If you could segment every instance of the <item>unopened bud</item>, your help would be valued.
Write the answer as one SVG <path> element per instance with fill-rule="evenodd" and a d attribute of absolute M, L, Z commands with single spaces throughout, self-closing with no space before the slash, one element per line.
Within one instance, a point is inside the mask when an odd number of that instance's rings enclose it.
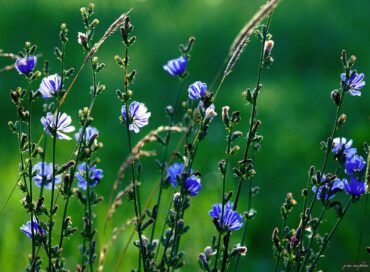
<path fill-rule="evenodd" d="M 338 117 L 338 121 L 337 121 L 339 126 L 343 126 L 345 123 L 347 119 L 347 115 L 345 114 L 341 114 L 339 118 Z"/>
<path fill-rule="evenodd" d="M 94 19 L 91 24 L 92 27 L 96 27 L 99 23 L 99 20 L 98 19 Z"/>
<path fill-rule="evenodd" d="M 236 154 L 240 149 L 240 146 L 236 145 L 230 150 L 229 154 L 232 155 Z"/>
<path fill-rule="evenodd" d="M 356 56 L 352 55 L 351 56 L 349 61 L 352 66 L 356 61 L 357 57 L 356 59 Z"/>
<path fill-rule="evenodd" d="M 231 139 L 233 141 L 242 136 L 242 132 L 240 131 L 236 131 L 232 134 Z"/>
<path fill-rule="evenodd" d="M 88 38 L 86 34 L 81 32 L 78 32 L 78 43 L 81 44 L 86 51 L 89 51 L 88 40 Z"/>
<path fill-rule="evenodd" d="M 204 253 L 200 253 L 199 256 L 199 261 L 202 267 L 209 267 L 209 265 L 205 254 Z"/>
<path fill-rule="evenodd" d="M 173 197 L 173 201 L 175 208 L 180 202 L 181 196 L 180 192 L 176 192 Z"/>
<path fill-rule="evenodd" d="M 233 249 L 231 253 L 231 255 L 238 255 L 245 256 L 247 252 L 247 248 L 244 246 L 239 245 L 241 244 L 237 244 Z"/>
<path fill-rule="evenodd" d="M 341 100 L 341 96 L 338 90 L 333 90 L 331 93 L 331 97 L 333 102 L 338 106 Z"/>
<path fill-rule="evenodd" d="M 224 106 L 222 109 L 222 119 L 224 123 L 227 128 L 230 126 L 229 110 L 230 109 L 229 106 Z"/>
<path fill-rule="evenodd" d="M 232 118 L 231 118 L 233 123 L 236 124 L 240 121 L 240 112 L 238 111 L 232 113 Z"/>
<path fill-rule="evenodd" d="M 266 42 L 265 40 L 264 48 L 264 52 L 265 56 L 270 54 L 272 49 L 273 49 L 274 45 L 274 41 L 272 40 L 267 40 Z"/>
<path fill-rule="evenodd" d="M 212 247 L 208 246 L 204 249 L 204 253 L 207 259 L 209 259 L 211 256 L 213 252 Z"/>
<path fill-rule="evenodd" d="M 278 228 L 276 228 L 278 227 L 274 228 L 272 235 L 272 240 L 274 245 L 276 249 L 280 250 L 279 232 Z"/>

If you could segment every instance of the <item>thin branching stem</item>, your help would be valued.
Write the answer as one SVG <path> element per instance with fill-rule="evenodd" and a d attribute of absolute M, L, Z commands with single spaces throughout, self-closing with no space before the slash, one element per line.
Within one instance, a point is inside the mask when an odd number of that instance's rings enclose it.
<path fill-rule="evenodd" d="M 54 201 L 55 183 L 55 179 L 56 153 L 56 146 L 57 134 L 57 130 L 59 119 L 59 111 L 58 109 L 55 119 L 55 127 L 53 131 L 52 130 L 53 135 L 52 152 L 52 183 L 51 194 L 50 209 L 49 214 L 50 212 L 49 219 L 48 241 L 49 251 L 49 271 L 51 272 L 52 270 L 52 238 L 53 222 L 52 220 L 54 212 L 54 206 L 55 208 Z"/>
<path fill-rule="evenodd" d="M 347 88 L 343 87 L 342 90 L 339 103 L 338 103 L 332 132 L 330 137 L 328 138 L 327 143 L 325 155 L 322 167 L 320 172 L 318 176 L 318 182 L 322 182 L 321 181 L 323 174 L 326 169 L 326 167 L 329 155 L 331 150 L 332 142 L 336 134 L 337 129 L 338 125 L 338 119 L 340 112 L 341 107 L 343 102 L 344 96 L 346 89 Z M 310 205 L 308 209 L 308 213 L 305 218 L 307 219 L 302 221 L 302 230 L 304 230 L 309 219 L 311 218 L 312 210 L 316 201 L 319 190 L 316 190 Z M 301 272 L 304 269 L 307 262 L 307 257 L 308 251 L 306 251 L 305 257 L 301 268 Z"/>
<path fill-rule="evenodd" d="M 333 236 L 335 232 L 342 220 L 344 216 L 348 210 L 352 201 L 352 196 L 347 203 L 342 214 L 341 215 L 338 219 L 336 223 L 333 227 L 330 233 L 326 239 L 324 241 L 317 255 L 309 269 L 309 272 L 315 271 L 314 270 L 314 269 L 319 259 L 329 242 Z"/>
<path fill-rule="evenodd" d="M 35 258 L 35 236 L 33 220 L 34 214 L 33 200 L 32 179 L 32 143 L 31 134 L 32 126 L 31 128 L 32 112 L 32 102 L 33 96 L 32 98 L 31 82 L 32 81 L 28 80 L 28 108 L 29 112 L 28 123 L 28 166 L 29 188 L 29 194 L 31 206 L 30 208 L 31 210 L 30 217 L 31 215 L 31 223 L 32 245 L 32 260 L 36 259 Z M 35 269 L 31 266 L 31 270 Z"/>
<path fill-rule="evenodd" d="M 90 272 L 94 271 L 93 270 L 93 257 L 94 251 L 93 253 L 92 236 L 92 216 L 91 193 L 90 188 L 91 190 L 90 183 L 91 183 L 90 178 L 90 161 L 89 159 L 86 163 L 86 173 L 87 191 L 86 189 L 87 202 L 88 222 L 88 229 L 87 229 L 89 237 L 89 262 Z"/>
<path fill-rule="evenodd" d="M 268 17 L 268 20 L 266 25 L 263 30 L 263 36 L 260 57 L 257 80 L 253 100 L 250 119 L 249 122 L 249 130 L 247 136 L 247 141 L 243 158 L 243 162 L 244 168 L 246 163 L 249 150 L 253 140 L 252 134 L 252 130 L 255 125 L 256 121 L 256 117 L 257 111 L 256 112 L 258 93 L 259 95 L 260 85 L 262 74 L 264 58 L 265 54 L 264 53 L 264 45 L 266 41 L 269 28 L 272 16 L 272 11 Z M 224 251 L 224 258 L 227 260 L 223 260 L 222 269 L 221 271 L 225 271 L 228 257 L 228 247 L 230 239 L 230 232 L 227 232 L 225 239 L 225 245 L 226 249 Z M 242 187 L 242 183 L 243 183 L 245 179 L 239 178 L 238 186 L 237 188 L 235 200 L 233 207 L 233 210 L 236 210 L 238 203 Z M 238 264 L 237 262 L 233 270 L 237 272 Z M 241 242 L 244 243 L 244 241 Z"/>
<path fill-rule="evenodd" d="M 225 195 L 226 187 L 226 177 L 228 165 L 230 157 L 231 143 L 232 129 L 232 125 L 229 129 L 228 127 L 227 143 L 226 156 L 225 163 L 223 167 L 222 178 L 222 198 L 221 205 L 222 203 L 220 222 L 220 226 L 222 229 L 224 218 Z M 214 266 L 214 271 L 216 271 L 217 267 L 218 260 L 220 247 L 222 236 L 221 231 L 219 234 L 217 248 Z"/>
<path fill-rule="evenodd" d="M 137 186 L 135 176 L 135 171 L 134 160 L 131 163 L 131 176 L 132 180 L 133 194 L 134 210 L 136 218 L 136 228 L 138 233 L 140 246 L 140 255 L 142 259 L 144 267 L 144 271 L 146 271 L 146 253 L 145 248 L 143 244 L 142 238 L 141 221 L 141 215 L 139 212 L 138 205 L 139 199 L 137 199 Z M 130 154 L 132 154 L 132 148 L 131 135 L 129 127 L 130 123 L 129 118 L 129 108 L 128 101 L 125 102 L 126 112 L 126 129 L 128 141 L 128 145 Z M 127 45 L 125 50 L 124 73 L 124 82 L 125 92 L 127 95 L 129 86 L 128 73 L 128 48 Z"/>
<path fill-rule="evenodd" d="M 281 232 L 280 239 L 283 237 L 284 237 L 284 230 L 286 226 L 287 219 L 288 218 L 284 217 L 283 222 L 282 224 L 280 234 Z M 277 271 L 281 258 L 282 254 L 282 250 L 280 253 L 279 251 L 279 254 L 275 264 L 274 271 L 275 272 Z"/>
<path fill-rule="evenodd" d="M 154 218 L 153 219 L 155 220 L 153 224 L 150 238 L 150 242 L 151 244 L 154 238 L 154 237 L 157 220 L 161 200 L 166 171 L 166 164 L 168 152 L 169 143 L 171 138 L 171 131 L 168 131 L 166 135 L 165 141 L 165 145 L 163 153 L 163 155 L 161 163 L 161 170 L 160 185 L 156 204 L 155 205 L 156 209 L 156 213 Z M 179 101 L 181 89 L 181 83 L 183 82 L 181 78 L 179 78 L 179 81 L 177 89 L 175 104 L 173 110 L 173 112 L 169 114 L 169 119 L 168 126 L 172 126 L 174 123 L 174 118 Z M 159 244 L 158 247 L 159 249 Z"/>
<path fill-rule="evenodd" d="M 364 219 L 361 229 L 362 227 L 360 234 L 359 240 L 356 257 L 356 263 L 359 263 L 359 259 L 361 250 L 362 241 L 364 233 L 364 232 L 367 228 L 367 225 L 365 221 L 368 217 L 366 216 L 367 212 L 368 200 L 369 193 L 367 193 L 365 197 L 365 201 L 363 213 L 363 217 L 362 218 Z"/>

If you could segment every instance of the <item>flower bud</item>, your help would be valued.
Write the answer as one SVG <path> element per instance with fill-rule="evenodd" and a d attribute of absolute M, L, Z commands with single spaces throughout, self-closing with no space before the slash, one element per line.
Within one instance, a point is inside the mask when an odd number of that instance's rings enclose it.
<path fill-rule="evenodd" d="M 331 98 L 334 103 L 338 106 L 340 102 L 341 98 L 340 94 L 338 90 L 333 90 L 331 93 Z"/>
<path fill-rule="evenodd" d="M 99 20 L 98 19 L 94 19 L 91 24 L 91 28 L 92 26 L 93 28 L 97 26 L 99 24 Z"/>
<path fill-rule="evenodd" d="M 230 150 L 229 154 L 232 155 L 236 154 L 240 149 L 240 146 L 236 145 Z"/>
<path fill-rule="evenodd" d="M 207 121 L 211 121 L 213 118 L 217 116 L 217 111 L 216 113 L 215 108 L 213 104 L 212 105 L 208 107 L 205 111 L 205 118 Z"/>
<path fill-rule="evenodd" d="M 343 64 L 343 65 L 347 65 L 347 60 L 346 51 L 344 50 L 342 50 L 341 56 L 341 60 Z"/>
<path fill-rule="evenodd" d="M 166 105 L 165 112 L 170 116 L 172 116 L 174 113 L 174 109 L 172 105 L 168 105 L 167 107 Z"/>
<path fill-rule="evenodd" d="M 85 7 L 83 7 L 80 9 L 81 15 L 85 15 L 87 11 Z"/>
<path fill-rule="evenodd" d="M 341 114 L 338 119 L 337 122 L 339 126 L 343 126 L 345 123 L 347 119 L 347 115 L 345 114 Z"/>
<path fill-rule="evenodd" d="M 88 40 L 88 38 L 86 34 L 81 32 L 78 32 L 78 43 L 81 44 L 86 51 L 89 51 Z"/>
<path fill-rule="evenodd" d="M 351 66 L 352 65 L 355 63 L 357 58 L 355 57 L 357 56 L 351 55 L 349 62 Z"/>
<path fill-rule="evenodd" d="M 222 109 L 222 119 L 224 123 L 227 128 L 230 126 L 229 110 L 230 109 L 229 106 L 224 106 Z"/>
<path fill-rule="evenodd" d="M 204 249 L 204 253 L 207 259 L 209 259 L 211 256 L 213 252 L 212 247 L 208 246 Z"/>
<path fill-rule="evenodd" d="M 247 248 L 244 246 L 239 245 L 241 244 L 237 244 L 233 249 L 231 253 L 231 255 L 238 255 L 245 256 L 247 252 Z"/>
<path fill-rule="evenodd" d="M 176 192 L 173 197 L 173 201 L 175 208 L 178 204 L 179 205 L 181 199 L 181 195 L 180 192 Z"/>
<path fill-rule="evenodd" d="M 280 251 L 281 247 L 279 239 L 279 231 L 277 227 L 275 228 L 274 229 L 272 235 L 272 240 L 274 245 L 276 249 Z"/>
<path fill-rule="evenodd" d="M 199 261 L 202 267 L 209 267 L 209 265 L 205 254 L 204 253 L 200 253 L 199 256 Z"/>
<path fill-rule="evenodd" d="M 236 124 L 240 121 L 240 113 L 241 112 L 237 111 L 232 113 L 232 117 L 231 118 L 233 123 Z"/>
<path fill-rule="evenodd" d="M 232 135 L 231 137 L 231 141 L 233 141 L 237 139 L 242 136 L 242 132 L 240 131 L 235 131 Z"/>
<path fill-rule="evenodd" d="M 265 40 L 264 49 L 264 55 L 266 56 L 270 54 L 272 49 L 273 49 L 274 45 L 274 41 L 272 40 L 267 40 L 266 42 Z"/>

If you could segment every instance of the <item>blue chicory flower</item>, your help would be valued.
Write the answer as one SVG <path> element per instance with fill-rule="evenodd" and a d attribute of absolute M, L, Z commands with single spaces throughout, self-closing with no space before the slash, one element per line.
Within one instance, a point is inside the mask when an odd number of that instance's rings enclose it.
<path fill-rule="evenodd" d="M 177 185 L 177 176 L 180 176 L 183 170 L 184 164 L 182 163 L 173 163 L 172 165 L 168 167 L 167 172 L 167 177 L 170 183 L 175 189 Z"/>
<path fill-rule="evenodd" d="M 85 128 L 85 132 L 82 138 L 83 144 L 84 142 L 87 146 L 89 144 L 92 138 L 92 137 L 96 137 L 99 135 L 99 130 L 94 127 L 88 126 Z M 75 138 L 77 142 L 78 140 L 79 142 L 82 131 L 82 128 L 80 128 L 78 132 L 78 133 L 75 134 Z M 95 139 L 94 143 L 96 144 L 96 138 Z M 95 136 L 96 134 L 97 136 Z"/>
<path fill-rule="evenodd" d="M 129 130 L 133 130 L 136 134 L 137 133 L 141 130 L 139 128 L 146 126 L 149 122 L 149 118 L 151 114 L 152 113 L 148 112 L 147 108 L 144 104 L 139 102 L 133 101 L 130 105 L 128 110 L 129 110 L 128 116 L 129 122 Z M 127 119 L 126 106 L 124 105 L 121 110 L 121 113 L 124 120 L 127 121 Z"/>
<path fill-rule="evenodd" d="M 78 181 L 78 187 L 83 189 L 86 190 L 87 188 L 87 182 L 86 180 L 88 177 L 90 187 L 95 187 L 100 181 L 103 177 L 103 170 L 99 169 L 97 169 L 95 165 L 90 166 L 88 170 L 89 170 L 89 173 L 87 178 L 86 173 L 86 163 L 84 162 L 79 165 L 77 170 L 76 177 Z"/>
<path fill-rule="evenodd" d="M 338 155 L 343 154 L 344 154 L 347 159 L 350 158 L 357 153 L 357 149 L 351 147 L 353 142 L 352 140 L 347 141 L 347 139 L 343 137 L 338 137 L 334 139 L 333 138 L 332 147 L 332 152 Z"/>
<path fill-rule="evenodd" d="M 185 180 L 184 185 L 186 191 L 190 196 L 194 196 L 198 195 L 200 189 L 202 188 L 200 178 L 196 177 L 197 176 L 192 175 Z"/>
<path fill-rule="evenodd" d="M 32 225 L 33 225 L 33 230 L 35 235 L 45 234 L 47 232 L 41 228 L 38 224 L 36 218 L 34 217 L 32 221 L 32 224 L 31 226 L 31 221 L 29 221 L 25 224 L 23 224 L 20 228 L 21 231 L 27 235 L 27 237 L 32 238 Z"/>
<path fill-rule="evenodd" d="M 240 229 L 243 225 L 243 218 L 242 216 L 232 209 L 234 205 L 230 202 L 229 202 L 224 205 L 224 211 L 223 218 L 224 219 L 220 220 L 222 213 L 222 203 L 218 203 L 213 205 L 212 210 L 209 211 L 209 215 L 216 220 L 216 221 L 220 228 L 221 228 L 228 231 L 235 231 Z M 220 226 L 221 222 L 219 221 L 222 221 L 222 226 Z"/>
<path fill-rule="evenodd" d="M 163 66 L 164 70 L 168 72 L 170 75 L 175 76 L 180 76 L 185 72 L 188 60 L 188 58 L 183 56 L 179 57 L 179 58 L 168 61 L 166 65 Z"/>
<path fill-rule="evenodd" d="M 350 95 L 355 96 L 361 96 L 361 91 L 360 91 L 365 85 L 365 81 L 363 81 L 364 77 L 364 74 L 362 73 L 359 74 L 355 72 L 351 72 L 350 77 L 348 80 L 345 73 L 341 74 L 341 78 L 342 84 L 347 85 Z"/>
<path fill-rule="evenodd" d="M 366 163 L 362 156 L 358 155 L 355 155 L 350 158 L 346 160 L 345 165 L 345 172 L 346 174 L 351 176 L 357 173 L 359 173 L 365 168 L 366 164 Z"/>
<path fill-rule="evenodd" d="M 188 97 L 192 100 L 198 100 L 205 96 L 207 89 L 207 84 L 200 81 L 197 81 L 195 82 L 189 86 L 188 91 Z"/>
<path fill-rule="evenodd" d="M 44 180 L 44 187 L 47 189 L 51 190 L 52 188 L 53 168 L 53 164 L 51 163 L 48 164 L 44 162 L 40 162 L 36 164 L 35 164 L 32 169 L 33 172 L 37 172 L 35 176 L 33 176 L 33 180 L 35 181 L 36 186 L 41 187 Z M 61 181 L 61 176 L 56 174 L 55 179 L 55 185 L 60 183 Z"/>
<path fill-rule="evenodd" d="M 61 88 L 61 77 L 57 74 L 53 74 L 55 75 L 51 75 L 44 78 L 43 79 L 38 90 L 41 94 L 43 98 L 50 98 L 54 96 L 56 94 L 60 92 Z"/>
<path fill-rule="evenodd" d="M 22 58 L 17 58 L 15 64 L 15 66 L 19 74 L 24 74 L 28 75 L 29 73 L 33 71 L 37 63 L 37 57 L 33 55 L 30 55 L 30 56 Z"/>
<path fill-rule="evenodd" d="M 75 128 L 76 127 L 70 125 L 72 121 L 70 116 L 69 116 L 65 113 L 60 113 L 59 111 L 58 118 L 54 116 L 52 112 L 48 112 L 46 116 L 41 118 L 41 122 L 43 126 L 46 133 L 53 137 L 54 132 L 56 129 L 56 135 L 58 139 L 62 139 L 69 140 L 72 138 L 65 134 L 64 133 L 74 132 Z"/>
<path fill-rule="evenodd" d="M 344 188 L 347 193 L 348 194 L 356 197 L 360 196 L 365 193 L 367 189 L 367 185 L 365 182 L 359 181 L 354 177 L 352 177 L 354 176 L 350 177 L 350 182 L 348 183 L 349 182 L 345 179 L 343 180 L 344 186 Z"/>
<path fill-rule="evenodd" d="M 337 178 L 332 181 L 327 182 L 324 184 L 319 186 L 318 188 L 315 186 L 312 187 L 312 191 L 316 194 L 317 199 L 319 200 L 322 198 L 326 199 L 324 200 L 329 200 L 333 198 L 337 192 L 343 190 L 344 188 L 343 181 Z M 322 184 L 326 180 L 326 176 L 324 173 L 321 180 Z"/>

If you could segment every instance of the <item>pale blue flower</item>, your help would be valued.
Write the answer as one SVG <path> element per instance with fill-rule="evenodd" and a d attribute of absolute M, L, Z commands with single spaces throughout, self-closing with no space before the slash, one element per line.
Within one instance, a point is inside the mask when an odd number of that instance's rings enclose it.
<path fill-rule="evenodd" d="M 43 98 L 50 98 L 59 93 L 61 89 L 61 78 L 58 74 L 54 74 L 44 78 L 43 79 L 38 90 L 41 94 Z"/>
<path fill-rule="evenodd" d="M 55 131 L 56 131 L 56 135 L 58 139 L 63 139 L 68 140 L 73 139 L 64 133 L 74 132 L 75 128 L 76 127 L 70 125 L 72 121 L 70 116 L 69 116 L 65 113 L 60 113 L 59 111 L 58 118 L 54 116 L 54 114 L 50 112 L 48 112 L 46 116 L 41 118 L 41 122 L 43 126 L 46 133 L 53 137 Z"/>
<path fill-rule="evenodd" d="M 41 187 L 43 182 L 44 182 L 44 187 L 47 189 L 51 190 L 52 188 L 53 168 L 53 164 L 51 163 L 48 164 L 44 162 L 40 162 L 36 164 L 35 164 L 32 169 L 33 172 L 36 172 L 35 176 L 33 176 L 33 180 L 35 181 L 36 186 Z M 55 185 L 60 184 L 62 179 L 60 175 L 56 175 L 55 178 Z"/>
<path fill-rule="evenodd" d="M 359 73 L 353 72 L 352 72 L 349 79 L 348 80 L 345 73 L 343 73 L 341 74 L 341 78 L 342 84 L 347 85 L 350 95 L 355 96 L 361 96 L 361 92 L 360 90 L 365 86 L 364 75 L 363 73 L 357 74 Z"/>
<path fill-rule="evenodd" d="M 121 112 L 122 116 L 124 120 L 129 122 L 129 129 L 134 131 L 136 133 L 140 132 L 140 128 L 146 126 L 149 122 L 149 118 L 151 114 L 152 113 L 148 112 L 147 108 L 144 104 L 139 102 L 133 101 L 130 105 L 128 109 L 129 110 L 128 117 L 127 119 L 126 107 L 125 105 L 122 107 Z"/>

